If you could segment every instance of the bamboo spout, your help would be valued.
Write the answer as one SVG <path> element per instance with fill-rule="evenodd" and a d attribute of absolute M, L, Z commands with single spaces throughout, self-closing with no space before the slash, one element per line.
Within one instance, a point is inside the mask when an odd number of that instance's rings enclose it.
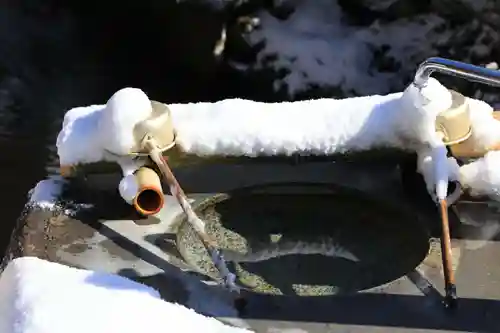
<path fill-rule="evenodd" d="M 137 193 L 133 201 L 133 205 L 138 213 L 144 216 L 152 215 L 158 213 L 164 205 L 164 196 L 160 179 L 158 174 L 153 169 L 146 167 L 141 167 L 134 174 L 138 188 Z"/>

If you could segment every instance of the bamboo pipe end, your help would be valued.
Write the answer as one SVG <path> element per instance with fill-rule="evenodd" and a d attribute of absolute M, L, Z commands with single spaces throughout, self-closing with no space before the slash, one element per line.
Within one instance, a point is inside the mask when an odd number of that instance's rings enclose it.
<path fill-rule="evenodd" d="M 62 177 L 67 178 L 72 177 L 74 173 L 74 166 L 72 165 L 60 165 L 59 172 Z"/>
<path fill-rule="evenodd" d="M 134 176 L 138 187 L 137 192 L 132 203 L 138 213 L 144 216 L 152 215 L 158 213 L 162 208 L 164 204 L 164 196 L 160 179 L 158 174 L 152 169 L 148 167 L 141 167 L 136 172 Z"/>
<path fill-rule="evenodd" d="M 161 190 L 156 187 L 151 186 L 149 187 L 143 187 L 134 199 L 133 204 L 134 207 L 138 213 L 144 216 L 148 216 L 156 214 L 163 208 L 164 204 L 164 196 Z"/>

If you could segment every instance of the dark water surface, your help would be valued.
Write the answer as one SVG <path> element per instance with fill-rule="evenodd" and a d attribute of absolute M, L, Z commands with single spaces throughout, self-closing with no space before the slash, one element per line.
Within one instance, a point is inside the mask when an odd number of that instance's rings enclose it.
<path fill-rule="evenodd" d="M 246 188 L 211 198 L 197 207 L 198 213 L 207 224 L 208 233 L 215 239 L 237 276 L 239 284 L 255 292 L 276 295 L 324 296 L 368 289 L 390 282 L 404 275 L 419 265 L 429 251 L 429 235 L 416 216 L 398 208 L 385 205 L 359 191 L 348 190 L 342 187 L 313 184 L 295 183 Z M 206 250 L 190 226 L 184 220 L 177 235 L 179 250 L 185 260 L 199 271 L 213 278 L 217 278 L 217 272 Z M 264 190 L 279 190 L 278 194 L 258 192 Z"/>

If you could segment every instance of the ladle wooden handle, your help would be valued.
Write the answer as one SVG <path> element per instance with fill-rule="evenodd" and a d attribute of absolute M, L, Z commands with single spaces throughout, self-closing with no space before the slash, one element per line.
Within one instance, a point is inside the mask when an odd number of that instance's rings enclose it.
<path fill-rule="evenodd" d="M 228 269 L 227 264 L 221 252 L 217 247 L 215 241 L 209 236 L 205 230 L 205 223 L 198 217 L 189 203 L 188 199 L 169 166 L 167 161 L 163 156 L 157 145 L 155 139 L 147 137 L 144 143 L 145 148 L 149 151 L 150 158 L 158 167 L 170 188 L 171 193 L 174 195 L 185 214 L 186 214 L 188 223 L 190 223 L 194 230 L 198 235 L 204 246 L 211 256 L 212 261 L 218 270 L 225 285 L 231 291 L 236 291 L 239 295 L 240 288 L 236 283 L 236 276 Z"/>
<path fill-rule="evenodd" d="M 441 226 L 441 249 L 442 257 L 443 269 L 445 284 L 445 305 L 449 308 L 453 308 L 456 306 L 457 296 L 453 266 L 452 253 L 451 239 L 450 234 L 448 212 L 448 206 L 446 200 L 441 200 L 439 204 L 440 208 Z"/>

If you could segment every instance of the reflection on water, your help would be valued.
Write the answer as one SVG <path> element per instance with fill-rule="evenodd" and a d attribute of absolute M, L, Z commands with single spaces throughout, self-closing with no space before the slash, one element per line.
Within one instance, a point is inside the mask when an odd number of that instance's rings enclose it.
<path fill-rule="evenodd" d="M 428 234 L 413 216 L 409 216 L 401 211 L 364 197 L 361 193 L 331 188 L 325 194 L 325 186 L 308 186 L 301 188 L 312 190 L 307 194 L 293 194 L 285 192 L 280 194 L 256 193 L 249 189 L 239 190 L 228 195 L 221 195 L 209 200 L 198 209 L 198 213 L 207 223 L 207 229 L 223 251 L 227 260 L 231 262 L 241 284 L 257 292 L 274 294 L 323 295 L 362 290 L 381 285 L 401 277 L 419 265 L 428 252 Z M 187 262 L 209 276 L 217 278 L 216 271 L 200 241 L 189 226 L 185 222 L 178 233 L 179 250 Z M 258 190 L 271 189 L 275 186 L 263 186 Z M 323 193 L 314 193 L 315 188 Z"/>

